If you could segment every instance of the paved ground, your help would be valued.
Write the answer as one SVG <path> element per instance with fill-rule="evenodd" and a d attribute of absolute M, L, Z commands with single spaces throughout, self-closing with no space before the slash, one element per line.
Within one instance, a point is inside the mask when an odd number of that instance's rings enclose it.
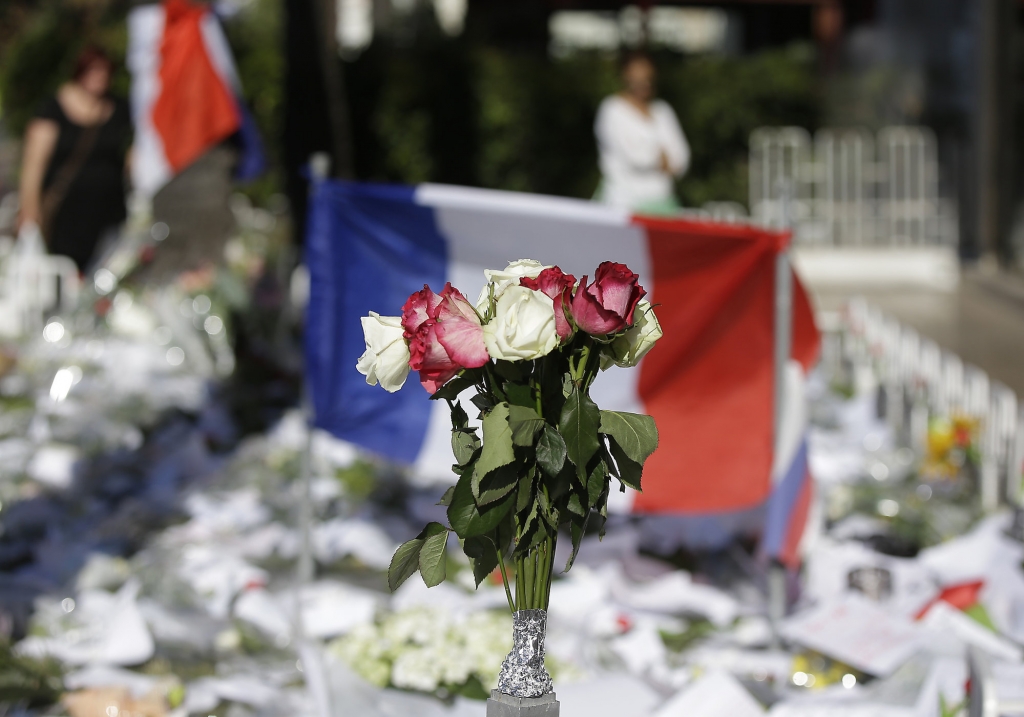
<path fill-rule="evenodd" d="M 836 309 L 850 296 L 861 295 L 888 314 L 934 340 L 943 347 L 960 355 L 964 360 L 986 370 L 992 378 L 1002 382 L 1024 397 L 1024 279 L 1015 276 L 987 274 L 976 272 L 965 272 L 958 290 L 950 293 L 920 289 L 876 289 L 866 290 L 814 287 L 815 301 L 820 309 Z"/>

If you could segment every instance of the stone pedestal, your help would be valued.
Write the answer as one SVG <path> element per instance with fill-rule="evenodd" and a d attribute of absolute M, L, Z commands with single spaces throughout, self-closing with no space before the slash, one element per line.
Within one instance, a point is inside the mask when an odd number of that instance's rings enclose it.
<path fill-rule="evenodd" d="M 559 704 L 553 692 L 536 698 L 529 698 L 513 697 L 502 693 L 497 690 L 492 690 L 490 699 L 487 700 L 487 708 L 486 717 L 559 717 Z"/>

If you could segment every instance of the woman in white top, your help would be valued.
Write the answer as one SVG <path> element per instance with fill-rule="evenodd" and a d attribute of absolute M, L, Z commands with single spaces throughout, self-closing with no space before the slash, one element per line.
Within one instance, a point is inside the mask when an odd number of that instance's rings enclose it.
<path fill-rule="evenodd" d="M 595 129 L 603 178 L 597 197 L 605 203 L 633 210 L 663 213 L 672 211 L 678 207 L 673 190 L 674 179 L 683 176 L 690 163 L 690 149 L 674 111 L 666 102 L 654 98 L 655 67 L 645 54 L 635 53 L 624 58 L 621 71 L 624 90 L 603 100 L 596 117 Z"/>

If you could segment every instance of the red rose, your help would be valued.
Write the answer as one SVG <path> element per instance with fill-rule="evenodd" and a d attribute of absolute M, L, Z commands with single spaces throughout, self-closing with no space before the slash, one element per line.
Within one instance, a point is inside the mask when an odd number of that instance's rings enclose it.
<path fill-rule="evenodd" d="M 440 294 L 436 294 L 428 287 L 411 295 L 403 307 L 402 324 L 410 349 L 410 368 L 419 372 L 421 384 L 432 394 L 463 368 L 474 368 L 484 365 L 489 359 L 483 340 L 482 327 L 475 310 L 462 294 L 448 283 Z"/>
<path fill-rule="evenodd" d="M 647 293 L 638 283 L 639 276 L 623 264 L 604 262 L 597 269 L 594 282 L 587 287 L 586 283 L 588 277 L 584 276 L 572 299 L 571 311 L 577 326 L 588 333 L 595 335 L 602 335 L 615 333 L 633 325 L 635 307 Z"/>
<path fill-rule="evenodd" d="M 543 270 L 536 278 L 523 277 L 520 281 L 521 286 L 543 293 L 553 300 L 555 312 L 556 331 L 562 342 L 573 334 L 573 327 L 569 320 L 567 315 L 570 310 L 572 291 L 576 283 L 575 276 L 563 273 L 558 266 Z"/>

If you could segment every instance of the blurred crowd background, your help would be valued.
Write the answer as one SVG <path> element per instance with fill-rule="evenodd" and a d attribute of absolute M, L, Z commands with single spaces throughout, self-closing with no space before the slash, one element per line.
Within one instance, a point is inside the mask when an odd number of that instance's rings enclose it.
<path fill-rule="evenodd" d="M 660 93 L 677 111 L 693 150 L 693 166 L 677 187 L 684 206 L 701 207 L 710 202 L 749 203 L 749 138 L 758 127 L 863 128 L 874 131 L 891 126 L 926 126 L 937 136 L 939 193 L 957 203 L 960 254 L 971 260 L 987 254 L 1013 264 L 1021 241 L 1021 171 L 1013 148 L 1020 145 L 1020 7 L 1009 0 L 812 0 L 793 2 L 662 3 L 421 0 L 226 0 L 216 4 L 237 60 L 245 96 L 267 143 L 271 172 L 242 190 L 263 206 L 278 192 L 288 196 L 300 218 L 304 188 L 300 170 L 314 151 L 330 151 L 338 176 L 411 183 L 431 181 L 582 197 L 592 197 L 599 178 L 591 124 L 600 100 L 618 87 L 615 53 L 624 48 L 648 47 L 658 64 Z M 9 0 L 0 11 L 0 89 L 3 111 L 0 193 L 14 187 L 18 143 L 32 113 L 66 76 L 85 42 L 99 42 L 121 61 L 127 42 L 125 17 L 132 3 L 118 0 Z M 113 88 L 126 97 L 130 78 L 120 61 Z"/>

